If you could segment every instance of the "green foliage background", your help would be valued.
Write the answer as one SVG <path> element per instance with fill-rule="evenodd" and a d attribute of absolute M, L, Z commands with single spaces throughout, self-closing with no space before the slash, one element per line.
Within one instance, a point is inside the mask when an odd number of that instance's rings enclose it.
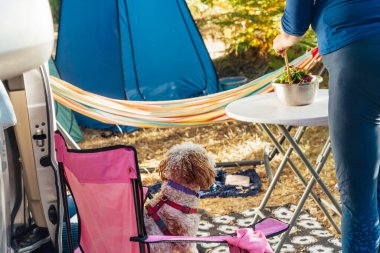
<path fill-rule="evenodd" d="M 56 24 L 58 24 L 59 20 L 60 1 L 62 0 L 49 0 L 52 13 L 54 22 Z"/>
<path fill-rule="evenodd" d="M 268 62 L 269 70 L 275 69 L 283 65 L 283 59 L 275 54 L 272 48 L 274 38 L 279 34 L 281 18 L 286 4 L 286 0 L 187 0 L 193 14 L 196 18 L 198 26 L 202 32 L 204 27 L 211 24 L 217 25 L 221 34 L 221 39 L 223 39 L 228 48 L 230 54 L 234 54 L 237 56 L 243 56 L 250 52 L 254 51 L 257 56 Z M 288 50 L 288 56 L 290 60 L 295 58 L 304 52 L 309 50 L 317 45 L 315 35 L 310 29 L 300 43 Z M 247 54 L 252 57 L 252 52 Z"/>
<path fill-rule="evenodd" d="M 273 0 L 202 0 L 211 6 L 217 6 L 225 9 L 224 13 L 210 18 L 210 22 L 213 22 L 217 24 L 222 28 L 224 36 L 231 49 L 236 53 L 240 53 L 245 51 L 251 47 L 259 48 L 261 53 L 267 52 L 271 47 L 271 41 L 274 39 L 278 32 L 281 15 L 285 6 L 285 1 Z"/>
<path fill-rule="evenodd" d="M 200 2 L 210 7 L 207 11 L 212 12 L 211 9 L 218 9 L 218 14 L 212 15 L 205 15 L 205 18 L 198 24 L 201 26 L 206 23 L 213 23 L 218 25 L 221 29 L 225 40 L 231 50 L 238 54 L 247 50 L 253 47 L 258 48 L 261 54 L 271 53 L 272 43 L 273 39 L 279 34 L 280 22 L 285 6 L 285 0 L 198 0 L 188 1 L 194 5 Z M 316 39 L 313 33 L 309 32 L 298 46 L 302 49 L 306 50 L 316 45 Z"/>

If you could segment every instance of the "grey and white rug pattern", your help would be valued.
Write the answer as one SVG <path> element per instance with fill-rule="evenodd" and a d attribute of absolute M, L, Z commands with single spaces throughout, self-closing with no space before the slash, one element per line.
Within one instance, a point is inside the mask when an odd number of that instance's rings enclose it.
<path fill-rule="evenodd" d="M 335 237 L 325 228 L 316 219 L 303 210 L 291 232 L 288 239 L 282 247 L 281 252 L 298 252 L 321 253 L 337 253 L 341 252 L 341 244 L 339 239 Z M 252 227 L 255 210 L 251 209 L 240 213 L 234 213 L 227 215 L 214 217 L 206 216 L 202 216 L 197 236 L 204 236 L 228 234 L 233 234 L 239 227 Z M 293 215 L 292 207 L 285 206 L 265 209 L 264 215 L 273 217 L 288 223 Z M 225 253 L 229 252 L 227 244 L 217 243 L 204 243 L 198 245 L 199 252 L 206 253 Z M 281 234 L 268 239 L 269 242 L 273 249 L 275 248 L 280 239 Z"/>

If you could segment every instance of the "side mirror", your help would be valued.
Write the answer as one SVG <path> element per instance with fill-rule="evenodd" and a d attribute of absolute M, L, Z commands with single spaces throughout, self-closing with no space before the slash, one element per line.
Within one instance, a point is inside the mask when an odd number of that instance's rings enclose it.
<path fill-rule="evenodd" d="M 48 0 L 13 0 L 11 1 L 0 1 L 0 80 L 9 79 L 29 70 L 35 68 L 48 61 L 52 51 L 54 39 L 53 21 Z"/>

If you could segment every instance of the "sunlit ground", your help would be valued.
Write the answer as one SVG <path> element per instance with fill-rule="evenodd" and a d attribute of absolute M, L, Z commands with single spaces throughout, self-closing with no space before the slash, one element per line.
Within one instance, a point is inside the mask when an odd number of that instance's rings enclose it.
<path fill-rule="evenodd" d="M 140 167 L 156 167 L 166 151 L 176 144 L 189 141 L 203 145 L 217 162 L 262 159 L 264 146 L 270 141 L 256 125 L 252 124 L 236 122 L 230 122 L 201 127 L 194 127 L 159 129 L 140 129 L 134 132 L 103 137 L 104 132 L 90 129 L 85 130 L 85 141 L 81 144 L 81 148 L 90 148 L 118 144 L 131 144 L 137 148 Z M 241 211 L 258 206 L 268 186 L 268 182 L 263 166 L 258 166 L 257 171 L 263 182 L 262 191 L 256 196 L 245 198 L 226 198 L 202 199 L 200 207 L 212 214 L 226 214 L 233 211 Z M 296 204 L 303 192 L 304 188 L 291 170 L 287 166 L 270 200 L 270 205 L 277 206 L 292 203 Z M 314 163 L 328 135 L 326 127 L 309 127 L 301 142 L 303 150 L 313 163 Z M 330 156 L 321 174 L 324 181 L 337 197 L 337 190 L 332 157 Z M 326 218 L 311 198 L 306 203 L 307 210 L 333 232 Z M 156 183 L 159 179 L 156 173 L 143 174 L 143 183 L 147 185 Z M 305 175 L 309 178 L 309 174 L 300 160 L 293 155 L 292 159 L 294 159 Z M 271 164 L 274 172 L 281 159 L 281 155 L 277 155 Z M 226 168 L 230 172 L 247 168 Z M 321 192 L 317 186 L 315 192 Z M 273 129 L 274 133 L 278 133 L 277 129 Z M 336 217 L 338 222 L 340 217 Z"/>

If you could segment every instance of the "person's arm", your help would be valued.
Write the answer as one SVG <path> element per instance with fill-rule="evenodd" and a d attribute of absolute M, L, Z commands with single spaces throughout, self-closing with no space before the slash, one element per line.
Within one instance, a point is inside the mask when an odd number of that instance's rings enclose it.
<path fill-rule="evenodd" d="M 302 37 L 308 29 L 311 23 L 312 17 L 312 13 L 314 2 L 314 0 L 287 0 L 284 14 L 281 20 L 281 34 L 274 39 L 273 48 L 277 53 L 282 54 L 291 46 L 298 42 Z"/>

